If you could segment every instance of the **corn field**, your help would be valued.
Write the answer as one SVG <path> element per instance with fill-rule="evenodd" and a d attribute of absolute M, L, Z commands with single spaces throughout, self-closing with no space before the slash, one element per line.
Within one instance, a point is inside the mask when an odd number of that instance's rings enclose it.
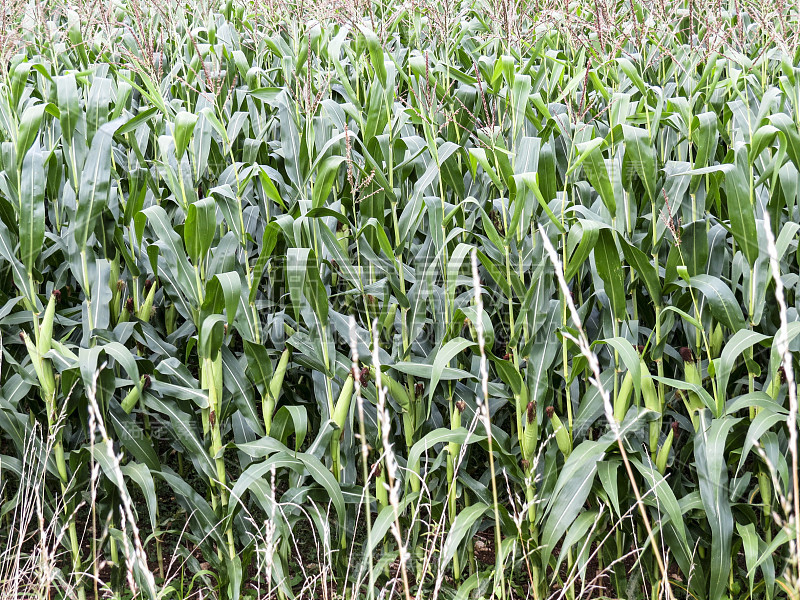
<path fill-rule="evenodd" d="M 0 80 L 0 599 L 248 599 L 746 599 L 800 598 L 797 381 L 800 351 L 800 4 L 743 0 L 362 0 L 26 1 L 2 3 Z"/>

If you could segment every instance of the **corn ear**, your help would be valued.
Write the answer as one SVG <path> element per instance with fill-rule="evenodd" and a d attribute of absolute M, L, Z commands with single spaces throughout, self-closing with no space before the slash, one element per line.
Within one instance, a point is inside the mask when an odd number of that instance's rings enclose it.
<path fill-rule="evenodd" d="M 409 411 L 411 401 L 406 387 L 384 372 L 381 372 L 381 381 L 382 385 L 385 385 L 389 393 L 400 406 L 404 413 Z M 376 379 L 376 370 L 374 366 L 370 366 L 370 372 L 372 377 Z"/>
<path fill-rule="evenodd" d="M 415 426 L 412 414 L 409 412 L 405 412 L 402 414 L 403 420 L 403 428 L 404 436 L 407 448 L 410 450 L 413 445 L 414 441 L 413 436 L 415 430 Z M 409 465 L 410 469 L 413 465 Z M 412 481 L 416 478 L 412 477 Z"/>
<path fill-rule="evenodd" d="M 119 265 L 119 254 L 117 254 L 113 260 L 109 261 L 109 285 L 112 290 L 112 299 L 117 296 L 118 292 L 119 292 L 117 284 L 119 277 L 120 272 Z"/>
<path fill-rule="evenodd" d="M 66 483 L 69 479 L 66 467 L 66 463 L 64 450 L 62 441 L 59 439 L 54 445 L 53 449 L 55 456 L 55 460 L 59 476 L 62 482 Z"/>
<path fill-rule="evenodd" d="M 267 435 L 270 434 L 272 418 L 276 402 L 282 387 L 285 374 L 287 370 L 291 351 L 287 346 L 282 354 L 269 385 L 268 394 L 262 398 L 262 411 Z"/>
<path fill-rule="evenodd" d="M 698 394 L 693 391 L 689 390 L 683 395 L 684 402 L 696 431 L 699 425 L 697 412 L 702 409 L 704 405 Z M 702 381 L 697 363 L 693 361 L 689 361 L 684 363 L 684 377 L 686 382 L 698 385 L 702 385 Z"/>
<path fill-rule="evenodd" d="M 459 401 L 455 403 L 451 416 L 451 431 L 454 431 L 460 428 L 462 424 L 462 413 L 465 408 L 465 405 L 463 401 Z M 452 458 L 455 459 L 461 449 L 461 445 L 453 442 L 448 444 L 448 450 Z"/>
<path fill-rule="evenodd" d="M 41 355 L 36 347 L 30 338 L 25 332 L 21 332 L 20 336 L 25 344 L 38 379 L 42 382 L 42 360 Z"/>
<path fill-rule="evenodd" d="M 621 423 L 624 419 L 630 405 L 633 388 L 633 377 L 631 371 L 627 371 L 624 377 L 616 398 L 614 404 L 614 416 L 617 421 Z"/>
<path fill-rule="evenodd" d="M 52 339 L 51 342 L 52 349 L 56 351 L 62 356 L 70 360 L 77 361 L 79 356 L 73 352 L 66 346 L 56 339 Z"/>
<path fill-rule="evenodd" d="M 121 406 L 124 411 L 129 414 L 140 400 L 142 392 L 143 392 L 150 386 L 150 379 L 148 375 L 143 375 L 140 379 L 140 381 L 136 383 L 121 402 Z"/>
<path fill-rule="evenodd" d="M 721 325 L 717 323 L 710 337 L 710 353 L 712 359 L 719 357 L 721 351 L 724 338 L 722 329 Z"/>
<path fill-rule="evenodd" d="M 662 407 L 659 400 L 656 388 L 649 370 L 644 362 L 640 360 L 641 380 L 641 389 L 643 401 L 646 408 L 659 414 L 659 417 L 649 423 L 649 445 L 651 453 L 655 453 L 657 449 L 658 438 L 662 422 Z"/>
<path fill-rule="evenodd" d="M 23 332 L 20 334 L 25 344 L 41 386 L 41 394 L 47 405 L 48 411 L 48 416 L 53 416 L 49 413 L 55 408 L 52 404 L 56 390 L 55 378 L 51 363 L 48 359 L 44 359 L 28 335 Z"/>
<path fill-rule="evenodd" d="M 139 308 L 137 313 L 137 317 L 144 322 L 149 322 L 152 313 L 154 298 L 157 287 L 157 283 L 154 280 L 143 303 Z"/>
<path fill-rule="evenodd" d="M 50 297 L 40 325 L 38 344 L 38 351 L 42 356 L 48 352 L 51 348 L 51 342 L 52 338 L 56 303 L 56 295 L 54 292 Z"/>
<path fill-rule="evenodd" d="M 135 309 L 133 299 L 129 297 L 124 303 L 119 318 L 119 322 L 126 322 L 130 321 L 131 317 L 135 313 Z"/>
<path fill-rule="evenodd" d="M 348 415 L 354 388 L 354 378 L 351 371 L 348 375 L 342 387 L 336 403 L 332 419 L 339 428 L 343 430 Z"/>
<path fill-rule="evenodd" d="M 569 430 L 564 426 L 551 405 L 547 410 L 548 417 L 550 418 L 557 444 L 560 450 L 565 457 L 568 457 L 572 451 L 572 439 Z"/>
<path fill-rule="evenodd" d="M 112 291 L 112 295 L 110 303 L 111 320 L 115 325 L 118 321 L 119 313 L 119 298 L 121 290 L 121 281 L 119 278 L 119 254 L 109 263 L 110 268 L 109 281 L 109 286 Z"/>
<path fill-rule="evenodd" d="M 122 409 L 129 415 L 138 402 L 140 398 L 141 392 L 141 387 L 138 382 L 128 393 L 122 401 L 121 404 Z"/>
<path fill-rule="evenodd" d="M 391 330 L 394 325 L 395 318 L 397 310 L 397 303 L 392 303 L 389 308 L 387 312 L 386 316 L 383 322 L 383 329 L 391 333 Z"/>
<path fill-rule="evenodd" d="M 781 385 L 781 378 L 779 372 L 776 372 L 772 377 L 770 381 L 764 390 L 773 400 L 777 400 Z"/>
<path fill-rule="evenodd" d="M 223 384 L 222 361 L 222 353 L 218 352 L 215 358 L 211 360 L 211 367 L 212 381 L 214 388 L 216 404 L 213 408 L 218 411 L 220 407 L 223 393 Z"/>
<path fill-rule="evenodd" d="M 651 374 L 643 360 L 640 363 L 641 375 L 641 387 L 643 402 L 646 408 L 655 412 L 661 413 L 662 410 L 655 385 Z"/>
<path fill-rule="evenodd" d="M 348 375 L 342 387 L 331 418 L 340 430 L 332 435 L 330 443 L 332 467 L 333 474 L 338 481 L 341 475 L 341 459 L 340 446 L 341 440 L 344 434 L 344 430 L 354 390 L 355 379 L 352 370 Z"/>
<path fill-rule="evenodd" d="M 166 307 L 164 315 L 166 332 L 170 335 L 174 332 L 176 328 L 177 316 L 177 310 L 174 303 L 171 303 Z"/>
<path fill-rule="evenodd" d="M 349 242 L 350 230 L 348 225 L 344 225 L 336 232 L 337 241 L 341 249 L 345 253 L 347 253 L 349 249 Z"/>
<path fill-rule="evenodd" d="M 536 418 L 536 409 L 533 402 L 528 402 L 527 415 L 523 436 L 522 451 L 523 459 L 531 463 L 531 458 L 535 452 L 538 439 L 538 422 Z"/>
<path fill-rule="evenodd" d="M 761 497 L 763 514 L 767 516 L 771 515 L 771 509 L 772 489 L 771 480 L 769 474 L 762 469 L 760 469 L 757 475 L 759 490 Z"/>
<path fill-rule="evenodd" d="M 676 425 L 674 422 L 663 445 L 659 450 L 656 459 L 656 466 L 660 474 L 664 475 L 666 468 L 667 462 L 672 445 L 674 440 Z"/>
<path fill-rule="evenodd" d="M 282 387 L 285 374 L 287 370 L 289 360 L 291 352 L 289 348 L 287 347 L 282 354 L 270 384 L 270 394 L 273 399 L 277 399 L 280 393 Z"/>
<path fill-rule="evenodd" d="M 211 381 L 212 376 L 211 369 L 210 360 L 206 359 L 201 359 L 200 372 L 201 377 L 200 378 L 201 388 L 208 391 L 210 408 L 202 410 L 201 417 L 204 437 L 210 433 L 210 421 L 209 416 L 210 410 L 214 410 L 212 405 L 213 401 L 212 394 L 214 393 L 211 389 L 212 386 Z"/>
<path fill-rule="evenodd" d="M 376 467 L 378 470 L 376 477 L 375 488 L 376 486 L 376 499 L 379 509 L 388 506 L 389 502 L 385 471 L 380 463 Z"/>

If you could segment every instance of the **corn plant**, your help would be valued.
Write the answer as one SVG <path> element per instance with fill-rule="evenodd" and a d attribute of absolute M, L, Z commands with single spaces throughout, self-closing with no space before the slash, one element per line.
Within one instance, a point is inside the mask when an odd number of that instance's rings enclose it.
<path fill-rule="evenodd" d="M 472 0 L 346 3 L 236 0 L 220 3 L 132 0 L 67 3 L 50 0 L 5 7 L 0 86 L 0 537 L 11 550 L 0 554 L 0 589 L 61 597 L 331 597 L 580 598 L 587 597 L 798 598 L 800 533 L 797 442 L 798 271 L 800 267 L 800 12 L 792 3 L 643 1 L 486 3 Z M 35 498 L 38 523 L 21 515 Z"/>

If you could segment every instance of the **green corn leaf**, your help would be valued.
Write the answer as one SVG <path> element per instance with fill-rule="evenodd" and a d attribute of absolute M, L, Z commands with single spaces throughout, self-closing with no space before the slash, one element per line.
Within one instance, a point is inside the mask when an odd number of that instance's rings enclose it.
<path fill-rule="evenodd" d="M 618 250 L 612 232 L 607 229 L 601 229 L 598 234 L 597 244 L 594 248 L 595 263 L 598 273 L 603 281 L 605 292 L 609 299 L 613 314 L 618 320 L 622 320 L 626 315 L 626 299 L 624 289 L 624 277 Z"/>
<path fill-rule="evenodd" d="M 599 138 L 595 138 L 595 140 L 578 144 L 579 160 L 582 159 L 584 171 L 589 181 L 598 193 L 609 212 L 612 218 L 616 216 L 617 208 L 613 187 L 611 183 L 606 164 L 602 154 L 603 144 L 595 141 L 605 142 Z"/>
<path fill-rule="evenodd" d="M 95 135 L 87 157 L 81 176 L 78 199 L 78 205 L 75 216 L 74 231 L 74 240 L 77 247 L 83 249 L 92 233 L 102 210 L 108 205 L 112 170 L 111 163 L 112 136 L 119 123 L 111 121 L 102 126 Z"/>
<path fill-rule="evenodd" d="M 657 305 L 662 305 L 662 285 L 658 274 L 655 268 L 649 261 L 644 253 L 638 248 L 629 243 L 622 238 L 618 238 L 625 260 L 643 281 L 652 301 Z"/>
<path fill-rule="evenodd" d="M 477 521 L 492 508 L 483 503 L 476 503 L 460 511 L 454 522 L 452 524 L 442 547 L 442 553 L 441 560 L 443 565 L 447 565 L 452 560 L 454 555 L 461 545 L 464 539 L 472 529 Z"/>
<path fill-rule="evenodd" d="M 156 509 L 158 501 L 156 495 L 154 480 L 147 466 L 139 463 L 129 463 L 120 467 L 122 474 L 135 482 L 140 488 L 144 496 L 148 511 L 151 527 L 153 531 L 157 531 L 158 527 L 156 517 Z"/>
<path fill-rule="evenodd" d="M 755 208 L 751 199 L 750 184 L 750 166 L 748 161 L 746 149 L 743 144 L 733 148 L 733 168 L 725 172 L 725 188 L 731 233 L 751 266 L 755 265 L 759 252 L 755 215 Z"/>
<path fill-rule="evenodd" d="M 701 292 L 707 300 L 714 316 L 724 325 L 734 332 L 744 329 L 746 325 L 741 308 L 732 291 L 718 278 L 704 273 L 690 278 L 690 285 Z"/>
<path fill-rule="evenodd" d="M 734 520 L 731 510 L 728 487 L 728 474 L 724 456 L 725 442 L 730 429 L 739 420 L 726 417 L 705 422 L 695 436 L 695 454 L 699 479 L 699 489 L 711 533 L 711 554 L 709 596 L 712 600 L 718 600 L 724 596 L 730 569 L 730 554 L 733 541 Z"/>
<path fill-rule="evenodd" d="M 752 421 L 749 428 L 742 448 L 739 462 L 737 468 L 737 472 L 741 471 L 744 465 L 746 459 L 753 447 L 769 429 L 780 423 L 785 422 L 787 417 L 783 411 L 776 411 L 770 408 L 766 408 L 760 411 Z"/>
<path fill-rule="evenodd" d="M 428 400 L 432 400 L 434 391 L 440 380 L 444 370 L 449 364 L 452 359 L 464 350 L 468 348 L 474 347 L 474 342 L 461 338 L 457 338 L 449 341 L 436 352 L 433 362 L 433 368 L 431 373 L 429 390 L 428 391 Z"/>
<path fill-rule="evenodd" d="M 198 120 L 198 116 L 187 111 L 181 111 L 175 117 L 173 135 L 175 144 L 177 160 L 180 160 L 185 152 Z"/>
<path fill-rule="evenodd" d="M 625 160 L 633 169 L 643 182 L 648 198 L 651 202 L 656 202 L 657 196 L 657 161 L 655 151 L 645 130 L 627 125 L 623 125 L 623 132 L 626 145 Z"/>
<path fill-rule="evenodd" d="M 33 272 L 35 263 L 43 248 L 45 229 L 45 203 L 44 199 L 45 189 L 44 155 L 37 149 L 31 149 L 25 156 L 22 165 L 20 180 L 19 232 L 20 246 L 20 257 L 29 274 Z"/>
<path fill-rule="evenodd" d="M 545 521 L 542 531 L 542 543 L 544 547 L 545 556 L 550 556 L 554 547 L 570 526 L 579 513 L 583 504 L 588 496 L 596 474 L 598 461 L 602 458 L 605 452 L 600 443 L 585 441 L 576 447 L 570 455 L 559 475 L 548 505 L 549 514 Z"/>
<path fill-rule="evenodd" d="M 224 335 L 224 329 L 225 319 L 220 315 L 210 315 L 202 322 L 199 333 L 198 346 L 202 358 L 214 359 L 220 350 Z"/>
<path fill-rule="evenodd" d="M 694 168 L 697 169 L 707 166 L 711 158 L 714 156 L 719 138 L 717 122 L 717 115 L 712 112 L 705 112 L 697 115 L 692 118 L 692 141 L 696 147 L 696 151 L 694 163 Z"/>
<path fill-rule="evenodd" d="M 742 329 L 735 333 L 728 341 L 722 350 L 719 363 L 716 368 L 716 376 L 719 390 L 724 393 L 727 388 L 730 375 L 734 368 L 736 361 L 741 354 L 749 348 L 768 339 L 768 336 L 750 330 Z"/>
<path fill-rule="evenodd" d="M 37 104 L 28 107 L 22 114 L 20 121 L 16 147 L 17 162 L 21 165 L 29 149 L 33 144 L 39 134 L 46 107 L 44 104 Z"/>
<path fill-rule="evenodd" d="M 68 145 L 72 144 L 73 137 L 81 115 L 80 100 L 76 79 L 74 75 L 63 75 L 55 78 L 57 97 L 57 103 L 60 114 L 60 120 L 62 133 Z"/>
<path fill-rule="evenodd" d="M 174 402 L 165 402 L 148 393 L 143 394 L 145 406 L 149 407 L 165 416 L 170 424 L 170 435 L 174 437 L 187 452 L 193 462 L 203 475 L 210 479 L 216 479 L 216 469 L 208 453 L 202 445 L 193 425 L 193 420 L 188 414 L 174 406 Z"/>
<path fill-rule="evenodd" d="M 600 224 L 590 220 L 581 219 L 578 226 L 571 228 L 568 237 L 568 248 L 569 258 L 566 264 L 565 271 L 565 278 L 568 282 L 573 279 L 582 265 L 586 260 L 597 243 L 601 229 Z"/>
<path fill-rule="evenodd" d="M 205 257 L 212 245 L 216 229 L 216 203 L 210 198 L 205 198 L 189 205 L 184 230 L 184 242 L 188 256 L 193 263 L 198 263 Z"/>

